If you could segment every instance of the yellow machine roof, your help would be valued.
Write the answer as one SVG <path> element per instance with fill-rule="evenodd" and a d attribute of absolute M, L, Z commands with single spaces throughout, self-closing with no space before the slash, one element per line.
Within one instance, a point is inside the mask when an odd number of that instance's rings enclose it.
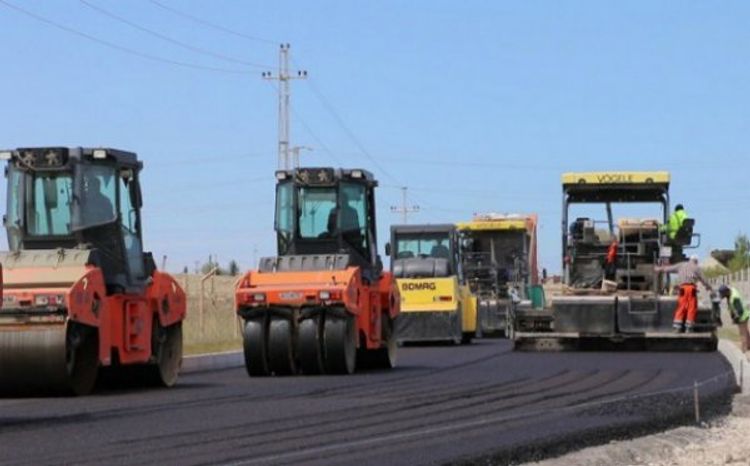
<path fill-rule="evenodd" d="M 522 230 L 527 229 L 531 232 L 536 222 L 536 215 L 523 215 L 499 217 L 490 215 L 486 216 L 478 215 L 472 221 L 456 223 L 458 230 L 466 230 L 475 231 L 484 230 L 486 231 L 491 230 L 495 231 L 510 230 Z"/>
<path fill-rule="evenodd" d="M 613 171 L 609 172 L 577 172 L 565 173 L 561 176 L 563 185 L 568 185 L 589 184 L 600 185 L 645 184 L 670 184 L 670 176 L 669 172 L 663 171 L 652 171 L 646 172 L 632 171 Z"/>

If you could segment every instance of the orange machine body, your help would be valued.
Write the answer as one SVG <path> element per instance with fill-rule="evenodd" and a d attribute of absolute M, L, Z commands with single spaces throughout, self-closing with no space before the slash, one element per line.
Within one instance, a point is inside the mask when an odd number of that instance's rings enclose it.
<path fill-rule="evenodd" d="M 79 265 L 60 267 L 22 267 L 5 269 L 3 309 L 0 313 L 0 331 L 28 330 L 64 326 L 71 320 L 97 329 L 99 345 L 99 363 L 103 366 L 112 365 L 116 361 L 122 364 L 147 363 L 152 353 L 152 325 L 157 320 L 164 327 L 174 324 L 184 319 L 186 311 L 186 299 L 184 291 L 169 274 L 155 271 L 143 294 L 118 293 L 107 295 L 101 270 L 91 265 Z"/>
<path fill-rule="evenodd" d="M 355 317 L 359 336 L 358 342 L 359 348 L 378 349 L 382 344 L 381 320 L 387 313 L 393 320 L 398 315 L 400 299 L 391 272 L 383 272 L 379 280 L 371 284 L 365 282 L 362 278 L 359 267 L 348 267 L 342 270 L 298 271 L 285 271 L 269 272 L 251 271 L 246 273 L 238 283 L 235 298 L 238 312 L 269 311 L 275 309 L 290 309 L 298 313 L 324 308 L 339 308 Z"/>

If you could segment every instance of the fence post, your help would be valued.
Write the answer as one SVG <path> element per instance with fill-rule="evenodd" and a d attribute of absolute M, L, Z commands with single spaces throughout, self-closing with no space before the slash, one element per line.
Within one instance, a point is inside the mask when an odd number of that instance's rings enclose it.
<path fill-rule="evenodd" d="M 698 382 L 694 380 L 694 404 L 695 416 L 696 424 L 700 424 L 701 423 L 700 412 L 699 397 Z"/>
<path fill-rule="evenodd" d="M 218 267 L 215 267 L 202 277 L 200 282 L 199 317 L 199 324 L 201 332 L 202 336 L 205 329 L 204 328 L 204 312 L 205 290 L 205 282 L 214 275 L 215 275 L 218 270 Z"/>

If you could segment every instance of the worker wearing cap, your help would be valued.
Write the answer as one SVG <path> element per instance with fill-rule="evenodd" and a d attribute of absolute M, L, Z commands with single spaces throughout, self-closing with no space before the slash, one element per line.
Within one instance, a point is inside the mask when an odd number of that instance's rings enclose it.
<path fill-rule="evenodd" d="M 669 219 L 667 224 L 662 227 L 662 231 L 666 233 L 669 239 L 670 240 L 674 240 L 678 232 L 682 226 L 684 222 L 688 217 L 688 215 L 685 210 L 683 204 L 678 204 L 675 208 L 675 210 Z"/>
<path fill-rule="evenodd" d="M 746 306 L 739 291 L 735 287 L 731 287 L 726 285 L 721 285 L 719 292 L 720 297 L 727 300 L 727 305 L 733 322 L 738 325 L 739 334 L 741 339 L 742 352 L 747 352 L 750 348 L 750 333 L 748 329 L 748 320 L 750 320 L 750 307 Z"/>
<path fill-rule="evenodd" d="M 698 264 L 699 260 L 697 256 L 691 256 L 689 261 L 669 266 L 659 266 L 655 267 L 655 272 L 677 273 L 677 278 L 676 282 L 679 289 L 679 295 L 678 304 L 674 314 L 673 327 L 675 332 L 680 332 L 684 330 L 687 332 L 693 332 L 695 324 L 698 306 L 697 299 L 697 285 L 700 281 L 710 292 L 712 288 L 707 281 Z"/>

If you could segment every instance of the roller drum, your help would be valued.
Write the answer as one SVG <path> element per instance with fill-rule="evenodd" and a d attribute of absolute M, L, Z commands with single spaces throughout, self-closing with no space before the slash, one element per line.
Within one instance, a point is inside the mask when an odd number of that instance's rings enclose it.
<path fill-rule="evenodd" d="M 0 393 L 20 395 L 29 395 L 41 393 L 64 393 L 82 395 L 90 392 L 93 388 L 96 378 L 98 366 L 98 346 L 93 329 L 72 323 L 58 323 L 54 324 L 26 324 L 0 327 Z"/>

